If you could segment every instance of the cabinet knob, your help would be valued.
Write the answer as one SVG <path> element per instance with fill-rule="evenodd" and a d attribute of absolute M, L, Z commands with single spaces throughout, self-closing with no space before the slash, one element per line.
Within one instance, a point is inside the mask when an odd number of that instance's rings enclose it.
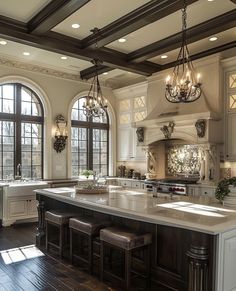
<path fill-rule="evenodd" d="M 229 157 L 228 153 L 226 156 L 227 157 Z"/>

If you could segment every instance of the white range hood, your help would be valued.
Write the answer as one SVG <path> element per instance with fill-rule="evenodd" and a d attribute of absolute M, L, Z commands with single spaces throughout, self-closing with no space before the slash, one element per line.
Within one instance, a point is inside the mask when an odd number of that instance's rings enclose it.
<path fill-rule="evenodd" d="M 203 94 L 197 101 L 190 103 L 170 103 L 165 100 L 156 105 L 154 109 L 150 112 L 144 120 L 139 122 L 133 123 L 133 127 L 144 127 L 144 141 L 143 145 L 148 145 L 158 141 L 166 139 L 162 129 L 170 124 L 173 124 L 173 131 L 168 138 L 173 139 L 180 139 L 192 143 L 220 143 L 223 141 L 222 128 L 222 120 L 219 114 L 212 111 L 207 103 L 205 96 Z M 205 124 L 205 133 L 203 137 L 198 136 L 195 124 L 200 120 L 204 120 Z"/>

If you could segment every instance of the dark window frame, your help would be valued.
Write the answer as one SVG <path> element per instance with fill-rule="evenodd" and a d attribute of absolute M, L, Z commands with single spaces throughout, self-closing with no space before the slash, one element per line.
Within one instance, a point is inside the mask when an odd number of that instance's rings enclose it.
<path fill-rule="evenodd" d="M 107 175 L 109 175 L 109 128 L 110 130 L 109 117 L 107 111 L 106 114 L 106 118 L 107 122 L 106 123 L 94 122 L 92 116 L 87 118 L 87 121 L 85 121 L 75 120 L 71 119 L 71 127 L 80 128 L 86 128 L 87 130 L 87 169 L 92 170 L 93 170 L 93 129 L 107 130 L 107 142 L 106 140 L 107 146 L 106 145 L 107 151 Z M 80 165 L 79 158 L 79 151 L 78 154 L 78 166 Z M 79 99 L 83 99 L 85 97 L 82 97 L 75 101 L 76 103 Z M 101 164 L 100 162 L 100 166 L 101 168 Z"/>
<path fill-rule="evenodd" d="M 19 83 L 0 83 L 0 88 L 5 85 L 9 85 L 13 86 L 14 90 L 14 113 L 8 113 L 0 112 L 0 121 L 10 121 L 14 122 L 14 178 L 17 174 L 17 165 L 22 163 L 21 139 L 22 137 L 21 131 L 21 127 L 22 123 L 38 124 L 41 125 L 42 134 L 41 137 L 41 178 L 43 178 L 44 171 L 43 167 L 44 137 L 44 114 L 43 105 L 39 97 L 36 92 L 35 92 L 27 86 L 23 84 Z M 21 102 L 22 104 L 21 88 L 26 88 L 37 101 L 40 107 L 41 111 L 41 116 L 25 115 L 21 114 Z M 33 178 L 32 173 L 32 157 L 31 160 L 31 177 L 26 178 Z M 1 156 L 3 152 L 3 142 L 0 149 Z M 3 179 L 3 171 L 1 171 L 1 175 L 0 179 Z M 31 157 L 32 155 L 32 143 L 31 145 Z M 1 166 L 2 170 L 4 168 L 2 164 Z"/>

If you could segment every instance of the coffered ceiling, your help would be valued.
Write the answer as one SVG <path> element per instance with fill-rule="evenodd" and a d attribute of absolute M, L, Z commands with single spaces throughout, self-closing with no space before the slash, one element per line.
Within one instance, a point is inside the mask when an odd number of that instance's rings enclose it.
<path fill-rule="evenodd" d="M 95 58 L 99 58 L 103 62 L 98 68 L 99 76 L 114 88 L 144 79 L 145 77 L 174 65 L 181 41 L 181 8 L 183 4 L 183 0 L 84 0 L 9 0 L 0 2 L 0 41 L 6 40 L 7 44 L 0 45 L 0 57 L 46 67 L 73 74 L 79 74 L 84 79 L 89 79 L 95 74 L 95 68 L 90 61 Z M 236 0 L 188 0 L 187 17 L 187 35 L 191 57 L 195 59 L 222 51 L 234 50 L 236 46 Z M 95 26 L 100 30 L 95 36 L 91 31 Z M 208 41 L 213 36 L 218 38 L 214 41 Z M 72 28 L 72 24 L 77 24 L 78 28 Z"/>

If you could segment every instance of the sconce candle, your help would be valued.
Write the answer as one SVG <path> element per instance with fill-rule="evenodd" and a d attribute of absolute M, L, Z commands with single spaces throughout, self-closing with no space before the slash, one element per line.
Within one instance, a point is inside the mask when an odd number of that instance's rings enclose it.
<path fill-rule="evenodd" d="M 56 118 L 56 124 L 57 128 L 55 132 L 55 135 L 54 148 L 56 151 L 58 153 L 64 150 L 66 145 L 66 141 L 68 137 L 67 130 L 67 124 L 64 117 L 62 115 L 58 115 Z"/>

